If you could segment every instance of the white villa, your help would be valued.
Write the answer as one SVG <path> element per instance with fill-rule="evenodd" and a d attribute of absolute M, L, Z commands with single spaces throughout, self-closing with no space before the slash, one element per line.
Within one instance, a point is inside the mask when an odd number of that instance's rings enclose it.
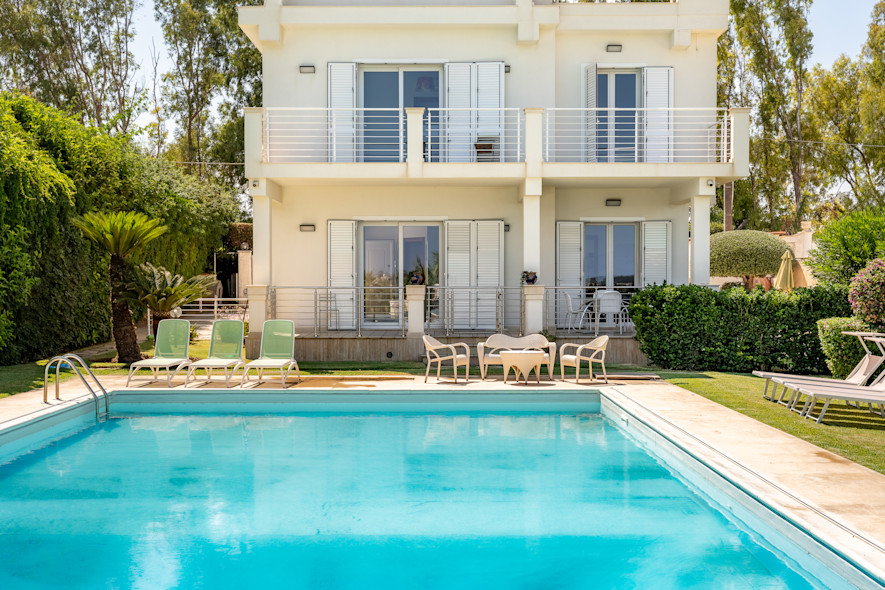
<path fill-rule="evenodd" d="M 423 350 L 417 336 L 428 332 L 443 338 L 589 329 L 597 290 L 616 290 L 624 296 L 654 282 L 709 284 L 709 212 L 716 185 L 748 175 L 749 110 L 716 107 L 717 39 L 728 27 L 729 0 L 682 0 L 667 2 L 569 3 L 534 0 L 265 0 L 265 5 L 239 8 L 239 24 L 263 56 L 264 107 L 246 109 L 245 162 L 254 203 L 253 278 L 248 290 L 252 331 L 248 344 L 254 353 L 262 320 L 273 317 L 294 319 L 300 331 L 298 358 L 413 359 Z M 622 314 L 605 314 L 602 329 L 618 337 L 624 329 Z M 523 285 L 523 270 L 537 273 L 537 283 Z M 621 348 L 633 346 L 628 322 Z"/>

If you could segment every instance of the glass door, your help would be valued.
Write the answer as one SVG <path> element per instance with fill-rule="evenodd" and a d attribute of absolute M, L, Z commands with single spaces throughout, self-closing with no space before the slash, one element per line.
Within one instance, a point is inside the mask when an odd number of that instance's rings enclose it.
<path fill-rule="evenodd" d="M 362 226 L 362 272 L 364 289 L 362 324 L 367 327 L 390 328 L 399 327 L 403 310 L 399 309 L 403 302 L 403 287 L 411 284 L 433 286 L 439 285 L 440 254 L 440 224 L 420 224 L 408 222 L 404 223 L 367 224 Z M 432 318 L 439 313 L 439 303 L 432 299 L 437 296 L 436 290 L 428 289 L 428 300 L 424 303 Z"/>
<path fill-rule="evenodd" d="M 597 108 L 599 109 L 597 123 L 597 161 L 602 162 L 639 162 L 637 148 L 638 144 L 639 90 L 640 78 L 638 72 L 610 70 L 597 73 Z"/>
<path fill-rule="evenodd" d="M 619 290 L 626 301 L 638 281 L 638 226 L 634 223 L 619 223 L 591 224 L 584 224 L 584 248 L 585 306 L 592 310 L 597 290 Z M 603 316 L 600 320 L 602 324 L 611 325 L 613 318 Z"/>
<path fill-rule="evenodd" d="M 440 82 L 441 72 L 439 68 L 431 69 L 426 66 L 365 67 L 361 72 L 361 97 L 363 109 L 362 135 L 363 162 L 404 162 L 407 149 L 407 132 L 403 110 L 408 107 L 438 108 L 440 104 Z M 424 121 L 424 137 L 433 132 L 428 127 L 428 115 L 425 110 Z"/>

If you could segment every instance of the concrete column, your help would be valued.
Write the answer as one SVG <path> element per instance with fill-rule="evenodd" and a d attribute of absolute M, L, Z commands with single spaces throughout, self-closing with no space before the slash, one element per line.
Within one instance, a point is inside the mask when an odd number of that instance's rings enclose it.
<path fill-rule="evenodd" d="M 749 175 L 749 162 L 750 108 L 743 107 L 730 109 L 731 139 L 730 152 L 731 150 L 731 160 L 734 166 L 734 175 L 738 177 L 745 177 Z"/>
<path fill-rule="evenodd" d="M 267 195 L 253 194 L 253 283 L 263 285 L 271 285 L 271 274 L 272 198 Z"/>
<path fill-rule="evenodd" d="M 407 333 L 409 337 L 419 338 L 424 335 L 424 324 L 425 310 L 424 308 L 426 289 L 425 285 L 407 285 L 405 288 L 406 293 L 405 297 L 408 314 L 407 327 Z"/>
<path fill-rule="evenodd" d="M 263 108 L 257 107 L 245 107 L 244 112 L 244 158 L 245 165 L 244 174 L 247 179 L 256 179 L 263 176 L 262 167 L 262 163 L 265 158 L 263 139 L 264 135 L 263 126 Z"/>
<path fill-rule="evenodd" d="M 539 332 L 544 329 L 544 313 L 543 304 L 545 287 L 542 285 L 523 285 L 523 295 L 525 303 L 525 318 L 524 329 L 526 334 L 534 334 Z"/>
<path fill-rule="evenodd" d="M 540 268 L 541 262 L 541 195 L 523 195 L 523 270 L 537 272 L 540 277 L 542 269 Z"/>
<path fill-rule="evenodd" d="M 237 250 L 238 257 L 237 290 L 236 296 L 240 298 L 244 297 L 245 287 L 253 283 L 252 276 L 252 250 Z"/>
<path fill-rule="evenodd" d="M 691 265 L 691 271 L 690 280 L 692 284 L 703 285 L 709 285 L 710 281 L 710 210 L 712 197 L 708 195 L 697 195 L 692 198 L 691 231 L 691 249 L 690 253 Z"/>
<path fill-rule="evenodd" d="M 407 164 L 409 177 L 423 177 L 424 149 L 423 117 L 425 110 L 423 107 L 410 107 L 405 109 L 407 121 Z"/>
<path fill-rule="evenodd" d="M 526 169 L 525 194 L 541 195 L 541 181 L 543 173 L 543 117 L 544 109 L 538 108 L 525 108 L 525 159 Z"/>

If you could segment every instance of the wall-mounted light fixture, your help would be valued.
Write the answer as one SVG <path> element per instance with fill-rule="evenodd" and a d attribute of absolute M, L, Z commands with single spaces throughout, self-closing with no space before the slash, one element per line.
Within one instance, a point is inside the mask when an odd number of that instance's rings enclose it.
<path fill-rule="evenodd" d="M 316 228 L 315 224 L 300 224 L 299 228 L 301 232 L 315 232 Z"/>
<path fill-rule="evenodd" d="M 505 64 L 504 68 L 504 72 L 506 73 L 510 73 L 511 70 L 511 66 L 506 64 Z"/>
<path fill-rule="evenodd" d="M 259 180 L 255 179 L 254 178 L 251 182 L 251 186 L 254 188 L 258 188 L 259 184 Z"/>
<path fill-rule="evenodd" d="M 622 52 L 622 45 L 620 44 L 608 44 L 606 47 L 606 51 L 612 53 L 618 53 Z"/>
<path fill-rule="evenodd" d="M 510 230 L 510 224 L 504 224 L 504 230 L 505 232 L 509 232 Z"/>
<path fill-rule="evenodd" d="M 302 74 L 314 74 L 316 70 L 315 66 L 313 65 L 303 65 L 299 66 L 299 72 Z"/>
<path fill-rule="evenodd" d="M 621 204 L 621 199 L 606 199 L 605 204 L 608 207 L 619 207 Z"/>

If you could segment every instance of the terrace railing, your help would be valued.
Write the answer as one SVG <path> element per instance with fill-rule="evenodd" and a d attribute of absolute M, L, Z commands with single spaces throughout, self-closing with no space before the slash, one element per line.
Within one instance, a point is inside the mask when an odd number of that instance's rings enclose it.
<path fill-rule="evenodd" d="M 621 294 L 622 303 L 625 307 L 633 296 L 641 287 L 590 287 L 577 285 L 575 286 L 566 286 L 546 287 L 544 297 L 544 325 L 546 330 L 552 333 L 561 332 L 591 333 L 595 331 L 597 292 L 613 289 Z M 626 332 L 632 333 L 633 327 L 627 316 L 617 318 L 612 314 L 601 314 L 599 326 L 601 330 L 617 329 L 619 321 Z"/>
<path fill-rule="evenodd" d="M 679 108 L 661 109 L 619 108 L 575 109 L 553 108 L 544 111 L 543 154 L 546 162 L 600 163 L 726 163 L 731 161 L 730 144 L 730 119 L 727 109 L 701 109 Z"/>
<path fill-rule="evenodd" d="M 217 319 L 237 319 L 243 321 L 248 321 L 248 298 L 201 298 L 180 307 L 180 319 L 184 319 L 190 322 L 192 330 L 196 330 L 198 338 L 205 339 L 210 338 L 212 325 Z M 148 309 L 148 330 L 152 328 L 152 314 Z"/>
<path fill-rule="evenodd" d="M 387 286 L 381 287 L 345 287 L 275 286 L 269 288 L 267 317 L 292 320 L 299 332 L 314 335 L 336 335 L 343 336 L 349 333 L 359 337 L 372 335 L 377 336 L 395 334 L 404 337 L 408 318 L 404 287 Z"/>
<path fill-rule="evenodd" d="M 522 109 L 515 108 L 493 109 L 468 109 L 432 108 L 427 110 L 425 117 L 425 161 L 430 162 L 519 162 L 524 161 L 525 148 L 524 113 Z"/>
<path fill-rule="evenodd" d="M 493 287 L 465 286 L 461 287 L 429 286 L 426 293 L 425 307 L 425 332 L 429 334 L 449 335 L 468 332 L 499 333 L 509 333 L 517 335 L 523 335 L 525 323 L 525 303 L 522 287 Z"/>

